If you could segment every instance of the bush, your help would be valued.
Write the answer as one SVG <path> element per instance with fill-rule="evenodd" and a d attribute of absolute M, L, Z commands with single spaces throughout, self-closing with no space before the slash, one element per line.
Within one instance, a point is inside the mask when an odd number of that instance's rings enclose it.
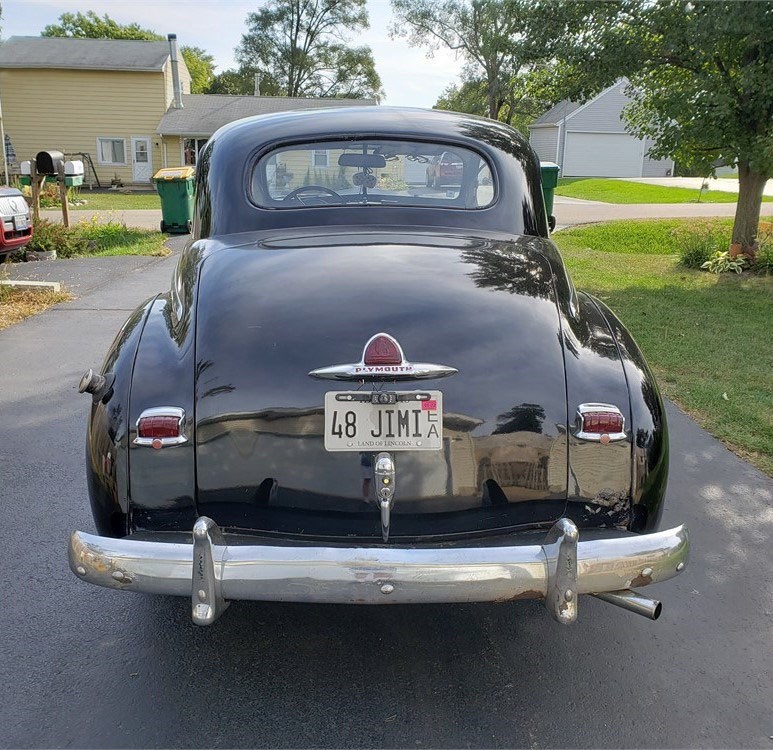
<path fill-rule="evenodd" d="M 66 228 L 62 224 L 44 219 L 40 219 L 34 222 L 33 237 L 26 249 L 33 251 L 56 251 L 58 257 L 68 258 L 89 252 L 89 245 L 87 239 L 81 236 L 75 227 Z"/>
<path fill-rule="evenodd" d="M 761 238 L 754 265 L 752 269 L 755 273 L 763 275 L 773 274 L 773 237 Z"/>
<path fill-rule="evenodd" d="M 729 245 L 730 237 L 729 228 L 708 224 L 692 224 L 672 230 L 671 235 L 676 245 L 680 264 L 688 268 L 701 269 L 715 255 L 724 251 Z"/>
<path fill-rule="evenodd" d="M 163 238 L 159 232 L 137 228 L 131 228 L 120 222 L 113 220 L 101 222 L 94 217 L 65 228 L 62 224 L 41 219 L 34 222 L 33 238 L 27 247 L 34 251 L 47 251 L 56 250 L 58 258 L 63 258 L 96 254 L 142 254 L 163 255 Z"/>

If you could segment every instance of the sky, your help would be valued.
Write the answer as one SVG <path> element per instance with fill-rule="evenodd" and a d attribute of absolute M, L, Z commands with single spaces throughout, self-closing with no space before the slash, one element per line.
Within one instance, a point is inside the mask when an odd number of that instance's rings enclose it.
<path fill-rule="evenodd" d="M 27 35 L 38 36 L 46 24 L 54 23 L 62 13 L 94 11 L 100 15 L 108 14 L 120 23 L 136 22 L 161 34 L 176 33 L 180 43 L 201 47 L 214 57 L 218 72 L 235 66 L 233 54 L 244 30 L 244 20 L 247 14 L 261 6 L 260 0 L 132 0 L 3 0 L 2 36 Z M 389 39 L 388 28 L 392 18 L 389 0 L 368 0 L 371 28 L 354 41 L 358 44 L 368 44 L 373 50 L 377 70 L 381 76 L 386 94 L 385 105 L 431 107 L 445 87 L 456 80 L 463 64 L 449 51 L 439 50 L 430 58 L 423 49 L 409 47 L 404 39 Z"/>

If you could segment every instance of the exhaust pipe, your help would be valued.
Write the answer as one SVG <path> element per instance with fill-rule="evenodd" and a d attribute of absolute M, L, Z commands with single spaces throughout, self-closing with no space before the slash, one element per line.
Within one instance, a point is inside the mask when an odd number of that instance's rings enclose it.
<path fill-rule="evenodd" d="M 621 591 L 596 593 L 592 595 L 599 599 L 645 617 L 652 620 L 657 620 L 661 614 L 662 608 L 661 602 L 644 596 L 639 593 L 632 590 L 619 590 Z"/>

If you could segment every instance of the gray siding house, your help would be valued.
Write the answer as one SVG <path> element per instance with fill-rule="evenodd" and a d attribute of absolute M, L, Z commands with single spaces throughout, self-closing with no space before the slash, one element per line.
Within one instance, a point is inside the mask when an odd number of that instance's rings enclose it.
<path fill-rule="evenodd" d="M 627 79 L 622 79 L 584 104 L 562 100 L 529 126 L 531 144 L 542 161 L 554 162 L 561 167 L 561 175 L 567 177 L 656 177 L 673 175 L 673 160 L 654 160 L 647 155 L 652 143 L 626 133 L 621 111 L 631 99 L 625 93 Z"/>

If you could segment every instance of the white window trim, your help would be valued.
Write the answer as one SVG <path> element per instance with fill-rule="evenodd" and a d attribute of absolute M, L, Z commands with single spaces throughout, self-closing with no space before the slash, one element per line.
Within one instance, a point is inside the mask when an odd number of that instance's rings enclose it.
<path fill-rule="evenodd" d="M 118 136 L 98 136 L 96 139 L 96 145 L 97 163 L 101 165 L 112 166 L 128 166 L 128 161 L 126 161 L 127 149 L 126 138 Z M 100 140 L 118 141 L 119 140 L 123 142 L 124 155 L 125 159 L 123 162 L 115 162 L 103 161 L 101 158 Z"/>
<path fill-rule="evenodd" d="M 330 149 L 312 149 L 310 153 L 311 155 L 311 164 L 312 168 L 328 168 L 330 165 Z M 315 155 L 321 152 L 325 152 L 326 162 L 323 166 L 315 163 Z"/>

